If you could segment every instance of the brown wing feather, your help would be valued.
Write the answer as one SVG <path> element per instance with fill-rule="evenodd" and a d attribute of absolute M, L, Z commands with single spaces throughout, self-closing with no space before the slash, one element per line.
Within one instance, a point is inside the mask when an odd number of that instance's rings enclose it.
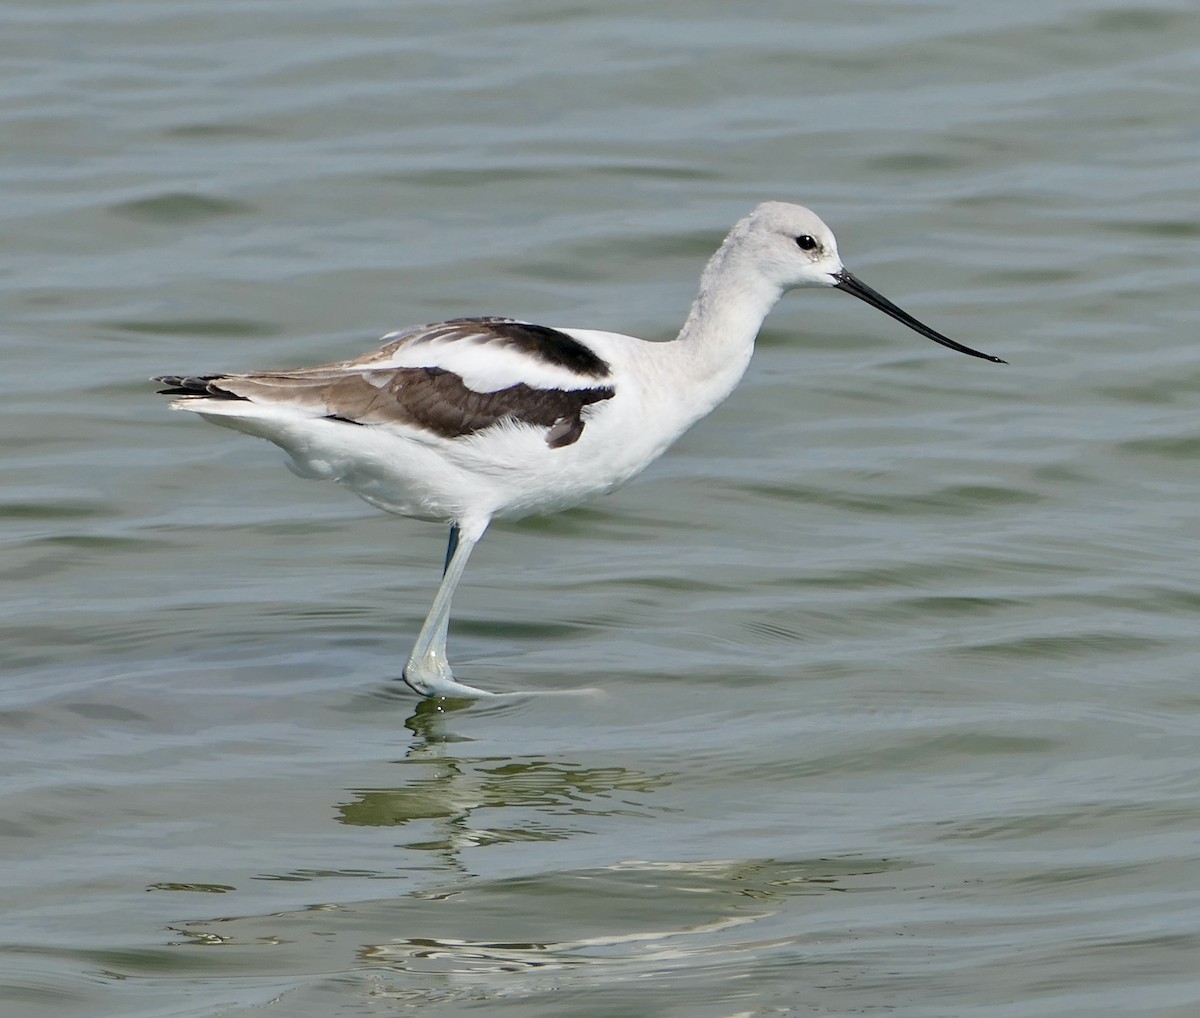
<path fill-rule="evenodd" d="M 576 390 L 538 389 L 522 384 L 483 394 L 468 388 L 457 374 L 434 366 L 353 371 L 308 369 L 303 371 L 219 376 L 161 376 L 158 380 L 172 387 L 161 391 L 169 395 L 248 400 L 264 405 L 281 404 L 357 425 L 402 424 L 421 428 L 445 439 L 468 436 L 508 420 L 547 428 L 546 442 L 554 449 L 575 443 L 584 431 L 583 408 L 612 397 L 616 390 L 609 385 Z"/>

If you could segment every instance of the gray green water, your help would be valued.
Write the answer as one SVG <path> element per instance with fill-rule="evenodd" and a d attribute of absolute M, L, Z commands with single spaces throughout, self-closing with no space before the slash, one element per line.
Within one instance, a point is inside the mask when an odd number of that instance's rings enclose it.
<path fill-rule="evenodd" d="M 10 0 L 0 11 L 0 304 L 2 314 L 0 712 L 0 1012 L 5 1018 L 283 1015 L 732 1016 L 885 1014 L 911 1018 L 1194 1015 L 1200 1012 L 1200 484 L 1200 225 L 1200 12 L 1190 0 L 808 3 L 297 0 Z M 791 294 L 772 316 L 743 387 L 636 484 L 585 509 L 494 530 L 476 554 L 458 599 L 451 648 L 463 679 L 494 689 L 600 690 L 431 711 L 396 680 L 432 593 L 444 537 L 436 526 L 382 517 L 341 490 L 292 478 L 272 447 L 166 411 L 149 374 L 311 363 L 362 353 L 390 327 L 482 312 L 668 339 L 682 319 L 704 260 L 734 219 L 763 198 L 810 203 L 835 227 L 849 267 L 939 330 L 1012 362 L 1005 368 L 951 354 L 838 293 Z"/>

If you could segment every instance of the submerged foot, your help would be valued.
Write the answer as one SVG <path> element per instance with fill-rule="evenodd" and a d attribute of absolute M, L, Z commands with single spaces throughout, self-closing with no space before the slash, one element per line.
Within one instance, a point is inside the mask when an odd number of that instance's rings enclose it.
<path fill-rule="evenodd" d="M 415 662 L 410 660 L 401 675 L 407 685 L 420 695 L 428 697 L 467 698 L 473 699 L 491 697 L 497 694 L 458 682 L 454 677 L 449 667 L 443 664 L 430 667 L 428 662 Z"/>
<path fill-rule="evenodd" d="M 409 687 L 422 696 L 432 699 L 442 698 L 451 699 L 489 699 L 535 697 L 574 696 L 606 696 L 608 691 L 597 687 L 587 687 L 576 689 L 546 690 L 520 690 L 497 693 L 484 690 L 458 682 L 451 676 L 439 676 L 431 680 L 427 678 L 419 678 L 406 668 L 401 677 Z"/>
<path fill-rule="evenodd" d="M 456 680 L 444 654 L 435 647 L 426 652 L 425 656 L 412 655 L 409 659 L 402 673 L 402 678 L 409 687 L 426 698 L 467 699 L 567 695 L 599 695 L 605 691 L 594 688 L 562 690 L 513 691 L 502 693 L 494 693 L 465 684 Z"/>

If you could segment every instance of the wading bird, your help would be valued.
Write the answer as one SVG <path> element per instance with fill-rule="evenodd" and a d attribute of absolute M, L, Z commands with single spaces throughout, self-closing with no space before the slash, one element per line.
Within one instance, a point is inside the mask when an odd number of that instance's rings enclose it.
<path fill-rule="evenodd" d="M 447 660 L 446 642 L 452 597 L 472 550 L 492 521 L 557 511 L 618 487 L 660 456 L 681 434 L 729 396 L 747 368 L 762 321 L 786 290 L 804 287 L 832 287 L 848 292 L 942 346 L 989 361 L 1005 363 L 934 332 L 855 277 L 842 264 L 833 234 L 820 218 L 803 206 L 769 201 L 760 205 L 733 227 L 702 273 L 699 292 L 676 340 L 658 343 L 609 332 L 543 326 L 501 317 L 460 318 L 389 333 L 380 348 L 356 359 L 295 370 L 191 376 L 160 375 L 173 408 L 199 414 L 211 422 L 269 440 L 287 452 L 290 468 L 302 477 L 337 481 L 383 511 L 451 525 L 441 585 L 408 658 L 403 678 L 423 695 L 477 697 L 491 694 L 456 681 Z"/>

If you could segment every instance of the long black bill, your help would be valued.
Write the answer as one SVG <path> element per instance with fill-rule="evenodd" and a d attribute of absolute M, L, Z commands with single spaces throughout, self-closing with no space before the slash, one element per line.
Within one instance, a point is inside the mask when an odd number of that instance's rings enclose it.
<path fill-rule="evenodd" d="M 847 270 L 844 269 L 834 275 L 835 287 L 853 295 L 907 326 L 923 336 L 939 344 L 959 352 L 995 363 L 1008 363 L 1002 359 L 978 351 L 956 342 L 926 326 L 860 280 Z"/>

